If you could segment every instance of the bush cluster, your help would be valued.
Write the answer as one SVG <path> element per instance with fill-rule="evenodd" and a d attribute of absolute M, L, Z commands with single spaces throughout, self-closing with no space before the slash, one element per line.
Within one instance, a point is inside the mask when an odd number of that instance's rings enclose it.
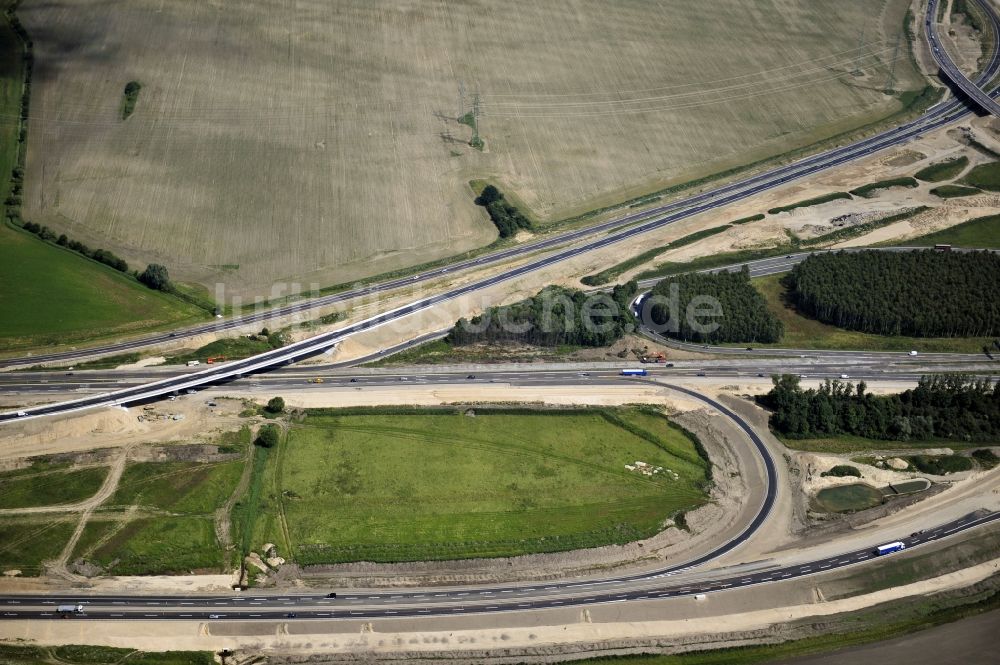
<path fill-rule="evenodd" d="M 475 200 L 476 204 L 485 207 L 492 221 L 497 228 L 502 239 L 515 235 L 519 229 L 531 230 L 532 226 L 531 222 L 514 206 L 507 202 L 500 191 L 494 185 L 487 185 Z"/>
<path fill-rule="evenodd" d="M 862 476 L 860 470 L 853 466 L 849 465 L 836 465 L 829 470 L 821 473 L 821 477 L 852 477 L 861 478 Z"/>

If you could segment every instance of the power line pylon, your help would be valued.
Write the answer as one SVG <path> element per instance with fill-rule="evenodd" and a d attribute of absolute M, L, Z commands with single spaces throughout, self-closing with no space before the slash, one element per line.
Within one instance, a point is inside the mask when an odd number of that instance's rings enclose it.
<path fill-rule="evenodd" d="M 897 34 L 894 47 L 887 80 L 885 85 L 884 92 L 887 95 L 892 95 L 895 93 L 894 86 L 894 77 L 896 62 L 898 55 L 900 40 L 899 34 Z"/>
<path fill-rule="evenodd" d="M 862 26 L 859 41 L 857 58 L 856 59 L 854 68 L 851 74 L 856 77 L 862 76 L 861 63 L 863 57 L 864 41 L 865 35 L 864 26 Z"/>
<path fill-rule="evenodd" d="M 472 122 L 473 136 L 470 145 L 477 148 L 481 148 L 483 144 L 479 132 L 479 119 L 481 111 L 481 101 L 479 91 L 473 93 L 472 106 Z"/>

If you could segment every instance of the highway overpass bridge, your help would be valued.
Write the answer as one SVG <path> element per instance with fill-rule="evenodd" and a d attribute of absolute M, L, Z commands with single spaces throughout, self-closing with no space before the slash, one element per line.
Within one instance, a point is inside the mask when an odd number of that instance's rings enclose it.
<path fill-rule="evenodd" d="M 969 79 L 956 65 L 940 40 L 937 31 L 936 17 L 940 0 L 930 0 L 925 18 L 925 31 L 933 58 L 941 73 L 957 87 L 974 105 L 992 115 L 1000 117 L 1000 104 L 996 101 L 981 87 Z M 991 23 L 991 28 L 993 39 L 992 49 L 995 53 L 1000 47 L 1000 34 L 995 25 Z M 990 9 L 983 5 L 989 0 L 976 0 L 976 4 L 983 8 L 987 16 L 991 15 Z M 988 85 L 990 81 L 982 81 L 983 85 Z"/>

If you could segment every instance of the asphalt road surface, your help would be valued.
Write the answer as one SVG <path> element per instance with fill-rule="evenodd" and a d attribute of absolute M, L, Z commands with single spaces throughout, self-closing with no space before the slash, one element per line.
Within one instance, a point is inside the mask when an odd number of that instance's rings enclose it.
<path fill-rule="evenodd" d="M 183 595 L 101 595 L 69 594 L 0 596 L 0 620 L 37 620 L 69 618 L 73 620 L 274 620 L 398 618 L 525 611 L 701 595 L 807 577 L 881 558 L 872 546 L 810 561 L 740 573 L 719 571 L 717 577 L 692 580 L 681 578 L 688 568 L 671 568 L 650 576 L 578 582 L 516 586 L 469 587 L 420 591 L 343 593 L 332 599 L 325 593 L 314 594 L 248 593 L 222 596 Z M 909 550 L 999 520 L 1000 514 L 983 512 L 932 527 L 899 539 Z M 67 614 L 56 611 L 58 605 L 84 604 L 82 614 Z"/>
<path fill-rule="evenodd" d="M 925 31 L 933 58 L 943 74 L 968 98 L 972 100 L 979 108 L 996 117 L 1000 117 L 1000 105 L 986 92 L 978 85 L 972 82 L 956 65 L 949 55 L 938 37 L 935 19 L 939 0 L 930 0 L 925 18 Z M 984 0 L 973 0 L 989 15 L 991 11 Z"/>

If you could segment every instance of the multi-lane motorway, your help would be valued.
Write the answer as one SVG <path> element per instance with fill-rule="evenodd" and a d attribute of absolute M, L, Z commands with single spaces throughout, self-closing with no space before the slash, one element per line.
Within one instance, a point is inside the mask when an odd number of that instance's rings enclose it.
<path fill-rule="evenodd" d="M 879 558 L 874 545 L 784 566 L 759 566 L 741 571 L 721 569 L 709 577 L 692 575 L 688 566 L 665 570 L 641 579 L 596 580 L 552 584 L 544 583 L 474 588 L 352 593 L 338 593 L 334 599 L 328 593 L 300 594 L 250 592 L 237 595 L 105 595 L 69 594 L 0 596 L 0 620 L 37 620 L 65 618 L 100 620 L 253 620 L 358 619 L 451 616 L 480 613 L 517 612 L 699 595 L 823 574 Z M 1000 513 L 979 512 L 896 538 L 912 549 L 999 521 Z M 56 610 L 59 605 L 81 603 L 84 613 L 67 615 Z"/>

